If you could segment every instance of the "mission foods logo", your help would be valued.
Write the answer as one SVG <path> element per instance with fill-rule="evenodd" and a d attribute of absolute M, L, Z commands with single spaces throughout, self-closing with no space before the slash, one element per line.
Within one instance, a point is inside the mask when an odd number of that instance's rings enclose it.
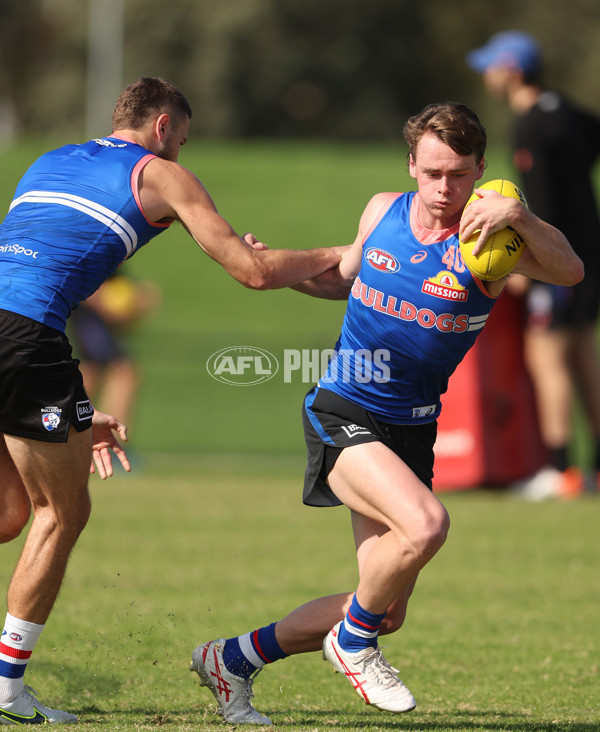
<path fill-rule="evenodd" d="M 274 377 L 280 367 L 274 355 L 264 349 L 253 347 L 245 347 L 235 346 L 222 349 L 211 355 L 207 362 L 207 369 L 210 375 L 216 380 L 226 384 L 244 386 L 260 384 Z"/>
<path fill-rule="evenodd" d="M 422 292 L 442 299 L 463 302 L 468 300 L 468 290 L 460 284 L 456 276 L 450 272 L 446 271 L 442 271 L 435 276 L 424 281 L 422 288 Z"/>

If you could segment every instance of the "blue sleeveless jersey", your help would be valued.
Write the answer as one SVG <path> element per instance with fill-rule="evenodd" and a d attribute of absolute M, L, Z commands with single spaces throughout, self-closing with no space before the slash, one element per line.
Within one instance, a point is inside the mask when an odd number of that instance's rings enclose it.
<path fill-rule="evenodd" d="M 94 292 L 123 261 L 167 227 L 146 220 L 136 200 L 135 173 L 155 155 L 139 145 L 111 137 L 76 145 L 69 145 L 43 155 L 29 169 L 18 184 L 9 212 L 0 227 L 0 308 L 20 314 L 61 331 L 72 309 Z"/>
<path fill-rule="evenodd" d="M 452 236 L 443 242 L 424 245 L 417 240 L 410 228 L 410 208 L 415 192 L 397 197 L 364 243 L 361 267 L 350 294 L 342 331 L 326 373 L 319 382 L 320 387 L 330 390 L 378 415 L 383 421 L 399 424 L 416 424 L 433 421 L 441 410 L 440 397 L 447 389 L 448 379 L 471 346 L 484 325 L 495 301 L 471 275 L 460 257 L 458 237 Z"/>

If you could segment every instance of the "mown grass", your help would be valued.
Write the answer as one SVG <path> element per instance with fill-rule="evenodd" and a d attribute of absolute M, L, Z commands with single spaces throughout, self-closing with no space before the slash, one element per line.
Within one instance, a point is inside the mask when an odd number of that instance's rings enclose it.
<path fill-rule="evenodd" d="M 176 459 L 150 459 L 133 475 L 120 474 L 107 483 L 92 479 L 93 516 L 72 558 L 64 588 L 27 672 L 27 679 L 47 702 L 75 712 L 89 731 L 150 729 L 205 730 L 228 728 L 216 715 L 212 697 L 187 670 L 191 649 L 204 640 L 241 633 L 272 621 L 310 598 L 355 587 L 356 571 L 346 509 L 312 510 L 300 505 L 302 460 L 237 459 L 227 466 L 199 457 L 182 464 Z M 600 634 L 598 630 L 600 548 L 597 539 L 600 502 L 594 497 L 564 503 L 524 504 L 497 490 L 442 495 L 454 522 L 448 543 L 421 575 L 404 630 L 383 640 L 386 654 L 418 699 L 418 709 L 399 718 L 364 706 L 347 683 L 314 653 L 286 659 L 265 670 L 256 680 L 256 707 L 273 718 L 275 729 L 295 731 L 405 730 L 447 732 L 487 730 L 585 732 L 600 729 Z M 3 548 L 1 579 L 6 583 L 19 542 Z"/>

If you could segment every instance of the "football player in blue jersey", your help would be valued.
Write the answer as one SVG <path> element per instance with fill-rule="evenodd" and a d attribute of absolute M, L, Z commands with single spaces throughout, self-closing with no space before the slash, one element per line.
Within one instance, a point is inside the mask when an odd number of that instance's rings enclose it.
<path fill-rule="evenodd" d="M 344 505 L 350 510 L 360 578 L 356 591 L 334 594 L 310 601 L 280 620 L 240 636 L 206 642 L 193 650 L 191 667 L 216 698 L 221 715 L 230 723 L 270 724 L 269 718 L 259 713 L 250 703 L 252 678 L 263 666 L 288 655 L 322 649 L 323 657 L 345 676 L 365 703 L 396 713 L 411 711 L 417 702 L 380 651 L 378 635 L 400 629 L 419 573 L 445 543 L 450 517 L 432 490 L 436 420 L 449 376 L 473 344 L 506 280 L 483 282 L 469 272 L 460 256 L 459 236 L 466 240 L 479 229 L 479 249 L 488 235 L 510 225 L 524 238 L 528 248 L 516 267 L 521 274 L 567 286 L 583 278 L 583 265 L 559 230 L 539 219 L 516 199 L 480 189 L 481 197 L 462 212 L 485 165 L 486 132 L 474 112 L 460 103 L 430 105 L 408 121 L 403 132 L 409 149 L 408 164 L 418 190 L 408 193 L 379 193 L 370 200 L 360 220 L 358 235 L 339 266 L 295 288 L 318 297 L 349 298 L 342 331 L 327 371 L 305 399 L 303 413 L 308 456 L 303 501 L 310 506 Z M 387 369 L 380 368 L 387 351 Z"/>
<path fill-rule="evenodd" d="M 115 435 L 127 438 L 123 423 L 92 408 L 64 331 L 69 313 L 115 271 L 119 264 L 175 221 L 180 221 L 199 246 L 245 287 L 260 289 L 289 286 L 315 276 L 340 263 L 341 249 L 332 248 L 304 251 L 268 250 L 249 234 L 241 238 L 217 211 L 206 189 L 194 174 L 177 163 L 178 154 L 188 135 L 191 111 L 185 96 L 170 81 L 145 76 L 127 87 L 119 97 L 113 115 L 113 132 L 106 137 L 48 152 L 32 164 L 19 183 L 9 211 L 0 228 L 0 541 L 7 542 L 19 535 L 33 513 L 27 539 L 8 588 L 8 611 L 0 640 L 0 724 L 67 723 L 78 721 L 75 715 L 43 706 L 23 683 L 25 669 L 59 592 L 69 555 L 90 514 L 87 473 L 96 469 L 102 478 L 112 474 L 111 448 L 127 470 L 130 465 Z"/>

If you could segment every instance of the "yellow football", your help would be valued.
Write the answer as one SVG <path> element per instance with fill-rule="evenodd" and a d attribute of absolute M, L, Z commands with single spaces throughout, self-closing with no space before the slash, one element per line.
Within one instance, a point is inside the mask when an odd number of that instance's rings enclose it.
<path fill-rule="evenodd" d="M 472 250 L 477 241 L 479 234 L 479 229 L 466 241 L 460 241 L 460 250 L 464 263 L 473 274 L 483 280 L 498 280 L 509 274 L 516 265 L 527 247 L 523 239 L 512 227 L 508 227 L 490 235 L 478 255 L 474 257 Z M 523 205 L 528 206 L 523 194 L 515 184 L 507 180 L 501 179 L 496 179 L 483 184 L 479 188 L 495 190 L 502 195 L 519 200 Z M 474 191 L 466 204 L 465 209 L 475 200 L 479 198 Z"/>
<path fill-rule="evenodd" d="M 128 276 L 120 275 L 114 275 L 104 282 L 104 283 L 98 291 L 98 296 L 103 310 L 109 317 L 114 318 L 120 321 L 133 319 L 138 313 L 138 294 L 136 282 Z"/>

